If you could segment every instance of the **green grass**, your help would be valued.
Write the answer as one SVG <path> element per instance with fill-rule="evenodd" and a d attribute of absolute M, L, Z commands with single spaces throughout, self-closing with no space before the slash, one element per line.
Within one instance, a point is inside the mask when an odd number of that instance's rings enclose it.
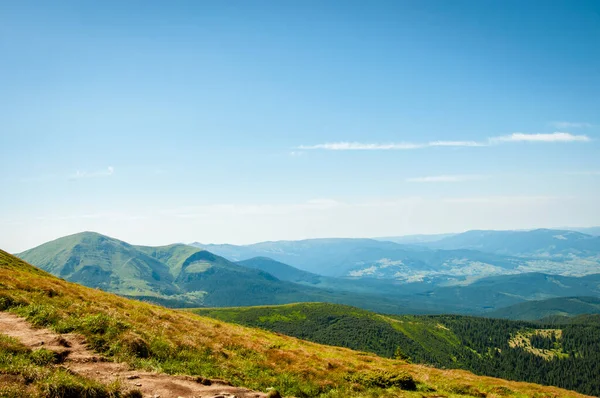
<path fill-rule="evenodd" d="M 41 349 L 33 351 L 23 345 L 13 338 L 0 334 L 0 397 L 35 397 L 64 398 L 79 397 L 96 398 L 123 397 L 128 395 L 121 392 L 117 384 L 107 386 L 91 380 L 70 373 L 63 368 L 51 366 L 60 363 L 60 358 L 53 352 L 45 349 Z"/>

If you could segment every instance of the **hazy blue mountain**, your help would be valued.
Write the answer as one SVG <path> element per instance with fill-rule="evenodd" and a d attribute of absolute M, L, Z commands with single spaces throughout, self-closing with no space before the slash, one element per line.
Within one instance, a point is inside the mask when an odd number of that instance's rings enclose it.
<path fill-rule="evenodd" d="M 377 256 L 381 253 L 391 250 L 397 250 L 402 247 L 392 242 L 380 241 L 372 239 L 354 239 L 333 238 L 329 239 L 314 239 L 295 241 L 286 241 L 264 242 L 243 246 L 227 245 L 205 245 L 198 243 L 191 244 L 203 248 L 223 256 L 233 261 L 240 261 L 255 257 L 268 257 L 304 270 L 322 275 L 335 276 L 342 276 L 359 261 L 363 261 L 360 254 L 366 252 L 378 252 Z"/>
<path fill-rule="evenodd" d="M 233 261 L 239 261 L 254 257 L 268 257 L 308 272 L 326 276 L 341 277 L 362 277 L 400 280 L 406 282 L 444 280 L 448 278 L 461 278 L 502 274 L 525 264 L 523 260 L 499 255 L 468 250 L 437 250 L 370 239 L 314 239 L 310 240 L 267 242 L 244 246 L 226 245 L 195 245 L 223 256 Z"/>
<path fill-rule="evenodd" d="M 561 229 L 579 232 L 582 233 L 594 236 L 600 236 L 600 227 L 584 227 L 578 228 L 580 227 L 576 227 L 570 228 L 572 227 L 568 227 L 564 228 L 561 228 Z"/>
<path fill-rule="evenodd" d="M 237 263 L 243 266 L 258 269 L 269 273 L 282 280 L 333 291 L 350 292 L 361 294 L 386 297 L 405 307 L 407 312 L 414 313 L 437 313 L 436 308 L 421 307 L 419 303 L 407 297 L 413 294 L 431 289 L 431 283 L 404 283 L 393 279 L 383 279 L 363 277 L 328 277 L 307 272 L 266 257 L 257 257 Z"/>
<path fill-rule="evenodd" d="M 248 268 L 252 268 L 261 270 L 267 272 L 281 280 L 300 283 L 316 284 L 320 282 L 322 276 L 298 269 L 288 265 L 274 260 L 267 257 L 255 257 L 250 259 L 237 262 L 238 264 Z"/>
<path fill-rule="evenodd" d="M 448 250 L 453 249 L 468 249 L 513 256 L 542 257 L 570 257 L 574 256 L 583 257 L 596 256 L 600 255 L 600 238 L 578 232 L 566 230 L 537 229 L 530 231 L 494 231 L 474 230 L 452 236 L 427 244 L 428 247 Z"/>
<path fill-rule="evenodd" d="M 373 238 L 381 241 L 388 241 L 401 244 L 405 244 L 409 245 L 426 243 L 438 241 L 442 239 L 456 235 L 456 233 L 448 233 L 444 234 L 425 234 L 409 235 L 401 236 L 381 237 Z"/>
<path fill-rule="evenodd" d="M 567 277 L 534 273 L 527 273 L 483 278 L 469 283 L 464 282 L 453 286 L 440 286 L 433 283 L 414 282 L 402 284 L 393 279 L 359 278 L 338 278 L 321 276 L 304 272 L 285 264 L 266 258 L 255 258 L 239 263 L 274 273 L 279 269 L 279 278 L 312 286 L 334 290 L 353 291 L 358 293 L 385 296 L 405 308 L 407 313 L 443 313 L 447 312 L 473 314 L 489 311 L 514 304 L 542 298 L 581 295 L 600 295 L 600 275 L 591 275 L 584 277 Z"/>
<path fill-rule="evenodd" d="M 551 299 L 530 301 L 498 309 L 485 315 L 493 318 L 502 318 L 514 320 L 523 320 L 530 321 L 557 316 L 570 317 L 585 314 L 600 314 L 600 297 L 560 297 Z"/>
<path fill-rule="evenodd" d="M 437 303 L 445 308 L 449 305 L 453 305 L 458 313 L 483 313 L 531 300 L 541 300 L 558 297 L 589 296 L 600 297 L 600 274 L 595 274 L 578 277 L 551 275 L 540 273 L 526 273 L 522 274 L 495 276 L 480 279 L 468 285 L 464 286 L 435 287 L 428 291 L 415 294 L 415 299 L 420 296 L 422 305 L 432 305 Z"/>
<path fill-rule="evenodd" d="M 387 240 L 367 239 L 312 239 L 308 240 L 264 242 L 245 246 L 227 245 L 211 245 L 193 244 L 235 261 L 246 260 L 255 257 L 267 257 L 311 273 L 334 277 L 345 277 L 393 279 L 405 282 L 427 282 L 435 284 L 457 281 L 467 281 L 482 277 L 506 274 L 534 272 L 577 276 L 600 272 L 600 238 L 574 231 L 539 229 L 530 231 L 470 231 L 459 234 L 405 237 L 411 244 L 401 244 Z"/>

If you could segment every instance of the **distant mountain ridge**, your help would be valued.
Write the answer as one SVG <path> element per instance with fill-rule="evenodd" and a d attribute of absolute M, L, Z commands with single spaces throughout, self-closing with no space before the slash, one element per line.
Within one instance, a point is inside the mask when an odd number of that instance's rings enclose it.
<path fill-rule="evenodd" d="M 522 260 L 499 255 L 467 250 L 438 250 L 415 246 L 397 244 L 393 242 L 370 239 L 343 239 L 317 239 L 298 241 L 265 242 L 246 246 L 224 245 L 202 245 L 193 243 L 198 247 L 214 252 L 233 261 L 241 261 L 256 257 L 267 257 L 311 273 L 334 277 L 370 277 L 403 280 L 407 282 L 421 281 L 426 278 L 447 275 L 456 275 L 460 276 L 501 274 L 520 265 Z"/>
<path fill-rule="evenodd" d="M 254 257 L 234 263 L 216 253 L 182 244 L 154 247 L 133 245 L 95 233 L 87 232 L 65 237 L 22 253 L 24 259 L 63 278 L 123 295 L 177 307 L 255 305 L 321 301 L 347 304 L 386 313 L 445 313 L 484 314 L 527 301 L 569 296 L 583 296 L 600 297 L 598 269 L 593 257 L 582 259 L 576 257 L 561 261 L 500 255 L 467 249 L 445 250 L 411 246 L 366 239 L 324 239 L 293 242 L 267 242 L 258 246 L 272 254 L 304 261 L 318 260 L 316 274 L 268 257 Z M 553 275 L 550 271 L 561 268 L 568 271 L 585 269 L 582 277 Z M 253 254 L 254 248 L 226 245 L 225 249 L 237 253 Z M 341 277 L 319 275 L 329 269 L 330 273 L 341 270 Z M 219 245 L 213 245 L 211 249 L 219 249 Z"/>
<path fill-rule="evenodd" d="M 322 277 L 319 275 L 304 271 L 280 262 L 274 260 L 267 257 L 254 257 L 249 259 L 236 262 L 245 267 L 257 269 L 267 272 L 281 280 L 300 283 L 317 284 Z"/>
<path fill-rule="evenodd" d="M 312 239 L 297 241 L 285 241 L 263 242 L 244 246 L 194 243 L 194 245 L 216 253 L 233 261 L 241 261 L 256 257 L 267 257 L 311 273 L 333 277 L 359 277 L 393 279 L 405 282 L 428 282 L 436 284 L 454 280 L 471 280 L 475 278 L 514 273 L 539 272 L 552 274 L 583 275 L 600 272 L 600 237 L 593 236 L 569 230 L 538 229 L 527 231 L 468 231 L 464 233 L 427 237 L 420 236 L 408 237 L 410 244 L 402 244 L 382 239 Z"/>
<path fill-rule="evenodd" d="M 312 300 L 305 288 L 281 281 L 269 274 L 241 266 L 201 249 L 185 245 L 173 245 L 158 247 L 134 246 L 121 241 L 92 232 L 86 232 L 61 238 L 19 254 L 22 259 L 65 279 L 127 296 L 152 299 L 152 297 L 188 299 L 197 304 L 216 305 L 265 304 L 275 301 L 284 302 L 302 299 Z M 248 289 L 253 290 L 253 295 L 242 294 Z M 285 299 L 286 294 L 294 296 L 290 299 Z"/>
<path fill-rule="evenodd" d="M 587 256 L 600 254 L 600 237 L 589 235 L 579 232 L 568 230 L 537 229 L 529 231 L 497 231 L 475 230 L 455 235 L 427 244 L 428 247 L 443 249 L 468 249 L 513 256 L 549 257 L 571 255 Z"/>
<path fill-rule="evenodd" d="M 282 280 L 256 267 L 240 265 L 200 248 L 179 244 L 155 247 L 137 246 L 93 232 L 83 232 L 54 240 L 19 254 L 22 259 L 51 273 L 73 282 L 134 298 L 151 301 L 170 306 L 222 306 L 276 304 L 303 301 L 330 301 L 362 306 L 386 312 L 396 313 L 402 311 L 402 305 L 396 304 L 384 296 L 315 287 Z M 304 273 L 284 264 L 279 264 L 281 268 L 289 267 L 288 272 Z"/>
<path fill-rule="evenodd" d="M 502 308 L 486 314 L 486 316 L 494 318 L 501 318 L 515 320 L 533 321 L 556 316 L 567 317 L 572 317 L 585 314 L 600 314 L 600 297 L 563 297 L 541 300 L 529 301 Z"/>

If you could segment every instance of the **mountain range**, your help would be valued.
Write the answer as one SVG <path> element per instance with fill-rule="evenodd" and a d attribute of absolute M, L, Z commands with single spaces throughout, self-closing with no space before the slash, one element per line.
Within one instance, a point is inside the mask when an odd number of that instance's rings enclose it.
<path fill-rule="evenodd" d="M 441 249 L 405 245 L 368 239 L 326 239 L 292 242 L 268 242 L 252 246 L 212 245 L 211 250 L 224 249 L 233 261 L 239 258 L 235 253 L 249 255 L 267 251 L 275 257 L 284 257 L 302 263 L 318 261 L 319 267 L 310 266 L 321 274 L 301 269 L 268 257 L 253 257 L 235 262 L 198 247 L 182 244 L 154 247 L 134 245 L 92 232 L 86 232 L 58 239 L 21 253 L 20 257 L 60 277 L 92 287 L 173 307 L 256 305 L 322 301 L 347 304 L 386 313 L 446 313 L 483 314 L 528 301 L 559 297 L 580 296 L 600 297 L 600 276 L 590 260 L 577 260 L 589 267 L 586 275 L 568 276 L 529 271 L 523 264 L 525 258 L 463 248 Z M 595 237 L 562 231 L 538 230 L 519 235 L 523 239 L 530 237 L 528 246 L 523 244 L 512 251 L 530 252 L 549 245 L 552 238 L 562 244 L 570 239 L 558 239 L 557 235 L 572 236 L 578 251 L 585 246 L 588 253 L 593 253 Z M 492 242 L 498 237 L 513 242 L 513 234 L 473 232 L 441 238 L 436 244 L 451 246 L 446 239 L 452 239 L 456 245 L 474 245 L 476 241 Z M 474 275 L 469 272 L 475 268 L 488 271 L 491 266 L 492 272 Z M 348 270 L 345 276 L 326 276 L 342 269 Z M 361 260 L 362 265 L 356 266 L 359 258 L 378 259 L 371 263 Z M 484 247 L 499 247 L 500 243 L 487 243 Z"/>
<path fill-rule="evenodd" d="M 369 239 L 314 239 L 298 241 L 287 241 L 265 242 L 241 246 L 191 243 L 195 246 L 203 248 L 234 261 L 246 260 L 255 257 L 267 257 L 309 272 L 335 277 L 360 277 L 398 280 L 402 282 L 428 282 L 436 284 L 450 283 L 488 276 L 532 272 L 577 276 L 596 273 L 600 270 L 600 237 L 567 230 L 538 229 L 529 231 L 468 231 L 464 233 L 451 235 L 437 235 L 428 239 L 421 237 L 412 240 L 410 244 L 401 244 L 399 238 L 388 238 L 396 241 Z"/>
<path fill-rule="evenodd" d="M 200 248 L 179 244 L 155 247 L 137 246 L 93 232 L 84 232 L 55 240 L 18 254 L 21 258 L 55 275 L 70 281 L 126 296 L 150 301 L 173 307 L 206 306 L 254 305 L 308 301 L 322 301 L 346 303 L 386 312 L 396 313 L 405 311 L 402 306 L 385 297 L 340 290 L 314 287 L 279 279 L 275 276 L 258 268 L 237 264 Z M 296 270 L 297 275 L 303 272 Z"/>

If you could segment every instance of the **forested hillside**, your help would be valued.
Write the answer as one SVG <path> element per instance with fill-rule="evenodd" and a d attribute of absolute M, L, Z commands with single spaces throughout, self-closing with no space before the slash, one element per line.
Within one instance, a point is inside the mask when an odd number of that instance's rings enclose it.
<path fill-rule="evenodd" d="M 505 320 L 448 315 L 432 316 L 393 316 L 381 315 L 351 307 L 319 303 L 307 303 L 279 306 L 240 308 L 202 309 L 195 312 L 222 320 L 266 329 L 326 344 L 335 345 L 372 352 L 382 356 L 406 359 L 415 363 L 423 363 L 442 367 L 467 369 L 479 374 L 559 386 L 593 395 L 600 395 L 600 387 L 597 382 L 600 378 L 600 325 L 587 322 L 555 326 Z"/>

